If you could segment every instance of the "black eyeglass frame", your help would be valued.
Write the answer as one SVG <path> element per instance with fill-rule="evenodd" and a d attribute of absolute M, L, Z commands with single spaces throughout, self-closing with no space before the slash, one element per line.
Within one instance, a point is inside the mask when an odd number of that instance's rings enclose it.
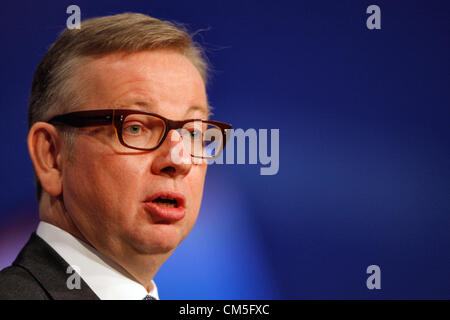
<path fill-rule="evenodd" d="M 79 128 L 84 127 L 106 125 L 113 125 L 115 129 L 117 137 L 122 145 L 128 148 L 144 151 L 150 151 L 159 148 L 165 140 L 170 130 L 182 129 L 187 122 L 200 121 L 203 123 L 210 124 L 220 128 L 222 135 L 222 146 L 221 151 L 224 150 L 228 136 L 226 130 L 230 130 L 233 126 L 230 124 L 213 120 L 198 119 L 176 120 L 172 120 L 155 113 L 140 110 L 124 109 L 103 109 L 97 110 L 78 111 L 56 116 L 46 122 L 54 125 L 61 124 Z M 156 146 L 151 148 L 141 148 L 128 145 L 123 139 L 122 134 L 123 124 L 127 116 L 132 114 L 140 114 L 153 116 L 162 120 L 165 124 L 165 130 L 160 140 Z M 220 152 L 216 155 L 211 157 L 202 157 L 191 154 L 192 157 L 202 158 L 206 159 L 211 158 L 215 158 Z"/>

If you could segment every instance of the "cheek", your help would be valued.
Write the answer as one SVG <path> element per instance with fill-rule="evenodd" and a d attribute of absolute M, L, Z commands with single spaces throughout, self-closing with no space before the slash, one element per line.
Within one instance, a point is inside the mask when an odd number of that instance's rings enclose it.
<path fill-rule="evenodd" d="M 186 178 L 187 185 L 189 186 L 189 190 L 191 197 L 191 208 L 194 212 L 195 217 L 196 217 L 200 208 L 202 198 L 203 194 L 204 183 L 206 174 L 206 170 L 207 166 L 205 165 L 200 165 L 192 167 L 190 174 Z"/>
<path fill-rule="evenodd" d="M 145 166 L 138 157 L 132 158 L 128 156 L 108 153 L 85 149 L 74 160 L 73 164 L 67 171 L 66 177 L 68 181 L 66 190 L 68 199 L 78 207 L 79 211 L 95 219 L 103 218 L 103 223 L 107 223 L 106 217 L 111 218 L 107 221 L 115 221 L 127 225 L 132 224 L 133 217 L 132 212 L 137 203 L 136 199 L 139 195 L 140 185 L 142 179 Z M 111 229 L 115 226 L 109 226 Z"/>
<path fill-rule="evenodd" d="M 182 221 L 180 228 L 180 241 L 186 238 L 189 233 L 192 229 L 198 217 L 202 199 L 204 182 L 206 174 L 206 165 L 202 166 L 196 166 L 192 167 L 190 173 L 184 178 L 185 190 L 189 192 L 188 201 L 188 208 L 186 216 Z"/>
<path fill-rule="evenodd" d="M 136 205 L 136 200 L 140 194 L 142 181 L 145 176 L 144 172 L 145 164 L 140 162 L 138 157 L 133 158 L 125 156 L 115 155 L 105 156 L 90 170 L 90 178 L 95 185 L 96 191 L 100 197 L 105 197 L 104 201 L 111 203 L 111 210 L 121 212 L 128 209 L 132 212 L 132 206 Z"/>

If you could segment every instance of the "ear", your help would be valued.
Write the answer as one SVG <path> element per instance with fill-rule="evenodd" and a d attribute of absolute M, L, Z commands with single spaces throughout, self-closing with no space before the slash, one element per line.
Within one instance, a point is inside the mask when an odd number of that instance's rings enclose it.
<path fill-rule="evenodd" d="M 59 196 L 62 192 L 62 148 L 61 137 L 55 127 L 48 123 L 40 122 L 36 122 L 31 128 L 28 135 L 27 142 L 29 152 L 37 176 L 44 190 L 53 197 Z"/>

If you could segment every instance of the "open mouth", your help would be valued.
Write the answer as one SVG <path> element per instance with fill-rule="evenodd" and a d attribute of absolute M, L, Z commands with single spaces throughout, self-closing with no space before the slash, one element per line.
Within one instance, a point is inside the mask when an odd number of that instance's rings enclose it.
<path fill-rule="evenodd" d="M 156 193 L 155 193 L 144 201 L 144 205 L 146 209 L 151 215 L 154 223 L 172 223 L 181 220 L 185 216 L 186 212 L 186 200 L 183 194 L 178 192 L 166 191 L 161 191 Z"/>
<path fill-rule="evenodd" d="M 178 201 L 175 199 L 164 197 L 159 197 L 155 199 L 151 202 L 156 204 L 159 206 L 165 207 L 178 208 Z"/>

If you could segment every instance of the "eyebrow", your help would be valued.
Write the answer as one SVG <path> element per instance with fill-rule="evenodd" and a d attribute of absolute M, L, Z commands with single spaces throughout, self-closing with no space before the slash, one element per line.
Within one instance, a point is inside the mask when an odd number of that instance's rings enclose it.
<path fill-rule="evenodd" d="M 205 107 L 197 105 L 191 105 L 186 111 L 184 116 L 186 117 L 189 113 L 197 111 L 203 112 L 205 115 L 206 119 L 210 119 L 208 118 L 212 115 L 211 108 L 209 106 L 205 108 Z M 142 107 L 153 107 L 155 104 L 150 100 L 140 100 L 135 102 L 132 104 Z"/>
<path fill-rule="evenodd" d="M 209 108 L 206 108 L 201 106 L 193 105 L 194 106 L 190 106 L 186 112 L 185 115 L 186 116 L 191 112 L 198 111 L 203 112 L 205 115 L 206 119 L 210 119 L 209 118 L 211 114 Z"/>

